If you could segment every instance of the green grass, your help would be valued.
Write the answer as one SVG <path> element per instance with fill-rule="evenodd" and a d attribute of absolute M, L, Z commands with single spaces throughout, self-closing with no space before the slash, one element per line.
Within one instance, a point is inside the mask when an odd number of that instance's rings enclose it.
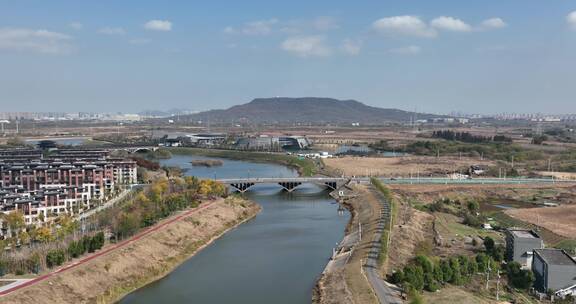
<path fill-rule="evenodd" d="M 489 236 L 495 239 L 500 239 L 499 234 L 492 231 L 472 227 L 459 223 L 456 216 L 452 216 L 448 214 L 442 213 L 435 213 L 437 227 L 441 227 L 446 229 L 446 232 L 450 234 L 450 238 L 457 235 L 461 237 L 468 236 L 478 236 L 483 238 Z"/>
<path fill-rule="evenodd" d="M 571 240 L 567 239 L 567 240 L 560 241 L 560 242 L 556 244 L 556 248 L 563 249 L 572 254 L 576 254 L 576 240 Z"/>
<path fill-rule="evenodd" d="M 285 165 L 297 169 L 302 176 L 313 176 L 316 172 L 316 167 L 312 159 L 300 159 L 294 156 L 276 153 L 255 152 L 232 150 L 203 149 L 199 148 L 171 148 L 170 151 L 174 154 L 201 155 L 201 156 L 225 158 L 239 160 L 245 160 L 259 162 L 270 162 Z"/>

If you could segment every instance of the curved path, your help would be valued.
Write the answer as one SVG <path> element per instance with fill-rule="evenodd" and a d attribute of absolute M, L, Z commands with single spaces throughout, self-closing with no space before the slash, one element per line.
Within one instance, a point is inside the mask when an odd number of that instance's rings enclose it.
<path fill-rule="evenodd" d="M 0 296 L 4 296 L 18 290 L 41 282 L 59 273 L 67 271 L 120 248 L 125 247 L 133 242 L 138 240 L 170 224 L 180 220 L 209 207 L 215 203 L 215 201 L 203 203 L 198 207 L 168 219 L 156 225 L 147 228 L 130 238 L 114 245 L 109 246 L 103 250 L 97 252 L 65 266 L 22 283 L 7 289 L 0 291 Z"/>

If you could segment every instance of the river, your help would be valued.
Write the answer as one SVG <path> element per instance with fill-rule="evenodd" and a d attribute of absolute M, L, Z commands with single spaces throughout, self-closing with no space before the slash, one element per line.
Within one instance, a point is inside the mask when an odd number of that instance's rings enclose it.
<path fill-rule="evenodd" d="M 342 239 L 345 227 L 349 219 L 349 213 L 338 214 L 338 206 L 326 192 L 315 186 L 303 186 L 290 194 L 281 191 L 279 186 L 262 186 L 251 188 L 246 194 L 248 198 L 260 204 L 263 208 L 262 212 L 255 218 L 231 231 L 185 262 L 166 277 L 126 296 L 120 303 L 236 303 L 240 304 L 277 303 L 310 303 L 314 284 L 330 257 L 332 248 Z M 161 161 L 163 165 L 178 166 L 185 170 L 185 174 L 211 178 L 258 177 L 286 177 L 298 175 L 295 171 L 279 165 L 222 159 L 224 163 L 222 167 L 192 167 L 190 161 L 194 159 L 208 159 L 203 157 L 184 155 L 175 155 L 170 159 Z"/>

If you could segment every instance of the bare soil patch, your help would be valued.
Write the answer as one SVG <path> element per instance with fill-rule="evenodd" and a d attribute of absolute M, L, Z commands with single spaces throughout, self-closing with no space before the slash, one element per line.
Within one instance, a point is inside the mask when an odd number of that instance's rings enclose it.
<path fill-rule="evenodd" d="M 346 175 L 351 176 L 373 176 L 398 177 L 419 176 L 423 177 L 428 176 L 445 176 L 450 173 L 466 170 L 470 165 L 492 165 L 492 162 L 486 160 L 482 161 L 476 158 L 458 157 L 443 157 L 439 158 L 427 156 L 380 157 L 351 157 L 332 158 L 323 160 L 328 167 L 340 170 Z"/>
<path fill-rule="evenodd" d="M 543 227 L 559 235 L 569 238 L 576 238 L 576 205 L 565 205 L 563 206 L 547 208 L 515 209 L 505 211 L 505 213 L 514 218 L 539 226 Z"/>

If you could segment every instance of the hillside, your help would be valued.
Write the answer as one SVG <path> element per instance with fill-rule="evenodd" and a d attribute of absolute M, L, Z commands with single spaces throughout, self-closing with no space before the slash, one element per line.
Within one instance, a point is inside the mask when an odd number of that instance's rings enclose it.
<path fill-rule="evenodd" d="M 234 106 L 225 110 L 214 110 L 187 115 L 183 118 L 193 121 L 208 121 L 215 123 L 247 122 L 254 123 L 347 123 L 358 122 L 364 124 L 379 124 L 389 122 L 407 122 L 414 118 L 421 119 L 431 118 L 440 116 L 428 114 L 415 114 L 411 112 L 395 109 L 380 108 L 369 106 L 354 100 L 340 100 L 329 98 L 318 98 L 314 97 L 294 98 L 280 97 L 278 98 L 259 98 L 245 104 Z"/>

